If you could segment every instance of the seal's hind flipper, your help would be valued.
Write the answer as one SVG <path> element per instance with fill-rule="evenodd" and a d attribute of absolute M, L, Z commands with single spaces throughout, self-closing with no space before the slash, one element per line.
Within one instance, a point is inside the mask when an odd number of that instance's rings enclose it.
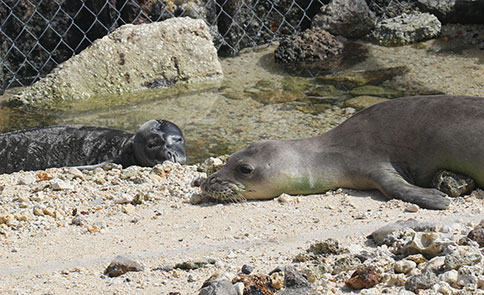
<path fill-rule="evenodd" d="M 430 209 L 438 209 L 440 210 L 447 209 L 450 203 L 450 200 L 447 195 L 436 189 L 428 188 L 422 188 L 409 183 L 391 166 L 390 168 L 382 169 L 373 174 L 371 177 L 375 183 L 375 186 L 387 197 L 391 199 L 394 198 L 419 205 L 420 207 Z"/>

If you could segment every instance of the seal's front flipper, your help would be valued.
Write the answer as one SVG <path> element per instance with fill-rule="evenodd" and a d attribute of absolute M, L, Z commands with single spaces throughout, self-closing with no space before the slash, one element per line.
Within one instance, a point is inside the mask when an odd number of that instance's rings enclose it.
<path fill-rule="evenodd" d="M 428 188 L 422 188 L 409 183 L 393 168 L 380 170 L 372 176 L 376 186 L 386 197 L 399 199 L 408 202 L 416 204 L 423 208 L 432 209 L 447 209 L 451 200 L 443 193 L 436 189 Z"/>

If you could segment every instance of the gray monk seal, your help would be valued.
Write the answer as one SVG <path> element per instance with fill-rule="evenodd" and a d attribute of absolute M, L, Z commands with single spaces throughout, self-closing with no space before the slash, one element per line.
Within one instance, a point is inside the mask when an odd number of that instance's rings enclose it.
<path fill-rule="evenodd" d="M 62 167 L 77 166 L 84 169 L 92 169 L 103 166 L 108 163 L 120 164 L 124 167 L 133 165 L 146 166 L 153 166 L 166 160 L 184 164 L 186 160 L 185 151 L 185 140 L 179 127 L 173 123 L 165 120 L 150 120 L 141 125 L 135 134 L 117 129 L 88 126 L 52 126 L 19 131 L 0 134 L 0 173 L 9 173 L 21 170 L 37 170 L 52 167 Z"/>
<path fill-rule="evenodd" d="M 425 208 L 436 209 L 448 208 L 449 200 L 444 193 L 430 187 L 432 179 L 439 169 L 449 170 L 469 176 L 474 179 L 479 187 L 484 187 L 484 98 L 461 96 L 438 95 L 399 98 L 372 106 L 357 113 L 332 130 L 318 136 L 308 138 L 287 140 L 274 140 L 258 142 L 230 156 L 226 165 L 206 179 L 201 186 L 202 191 L 210 197 L 221 200 L 246 199 L 270 199 L 283 193 L 294 194 L 311 194 L 341 187 L 365 190 L 370 189 L 379 189 L 387 198 L 394 198 L 413 203 Z"/>

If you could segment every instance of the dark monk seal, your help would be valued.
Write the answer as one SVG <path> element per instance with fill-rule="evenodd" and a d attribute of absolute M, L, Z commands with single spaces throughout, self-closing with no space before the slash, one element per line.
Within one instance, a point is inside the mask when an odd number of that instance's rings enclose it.
<path fill-rule="evenodd" d="M 112 162 L 126 167 L 131 165 L 152 166 L 167 160 L 184 164 L 186 160 L 185 151 L 185 141 L 181 130 L 175 124 L 165 120 L 150 120 L 142 125 L 135 134 L 116 129 L 86 126 L 53 126 L 0 134 L 0 173 L 9 173 L 21 170 L 37 170 L 52 167 L 59 167 L 78 166 L 85 169 L 93 169 Z"/>
<path fill-rule="evenodd" d="M 208 177 L 201 187 L 204 193 L 213 198 L 223 200 L 238 199 L 270 199 L 283 193 L 294 194 L 314 194 L 341 187 L 366 190 L 371 189 L 379 189 L 387 198 L 394 198 L 413 203 L 425 208 L 436 209 L 448 208 L 449 200 L 444 193 L 430 187 L 432 179 L 438 170 L 449 170 L 469 176 L 474 179 L 479 187 L 484 187 L 484 98 L 474 97 L 438 95 L 399 98 L 372 106 L 356 114 L 335 128 L 324 134 L 309 138 L 289 140 L 257 142 L 244 149 L 233 154 L 222 169 Z"/>

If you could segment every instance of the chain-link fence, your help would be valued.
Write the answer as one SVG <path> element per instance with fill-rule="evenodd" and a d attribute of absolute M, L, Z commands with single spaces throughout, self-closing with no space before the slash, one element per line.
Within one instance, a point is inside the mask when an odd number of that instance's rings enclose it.
<path fill-rule="evenodd" d="M 327 0 L 137 0 L 0 0 L 0 93 L 12 87 L 29 85 L 48 73 L 57 65 L 83 50 L 95 40 L 111 32 L 121 25 L 129 23 L 139 24 L 160 21 L 173 17 L 184 16 L 204 19 L 209 26 L 213 35 L 216 48 L 223 55 L 233 55 L 243 48 L 270 42 L 282 34 L 291 34 L 309 27 L 311 19 Z"/>

